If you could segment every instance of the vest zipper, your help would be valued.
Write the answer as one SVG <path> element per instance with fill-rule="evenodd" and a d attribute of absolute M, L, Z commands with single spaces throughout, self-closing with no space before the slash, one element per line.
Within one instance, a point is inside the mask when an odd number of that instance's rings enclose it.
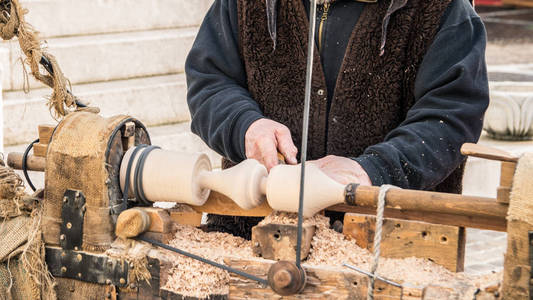
<path fill-rule="evenodd" d="M 319 29 L 319 37 L 318 46 L 320 53 L 322 49 L 323 36 L 323 32 L 324 26 L 327 21 L 330 5 L 330 3 L 324 3 L 323 7 L 323 11 L 320 22 Z"/>

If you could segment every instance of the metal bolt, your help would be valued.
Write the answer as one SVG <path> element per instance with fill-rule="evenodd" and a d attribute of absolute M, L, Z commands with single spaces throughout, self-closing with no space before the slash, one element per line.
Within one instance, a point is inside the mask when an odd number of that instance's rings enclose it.
<path fill-rule="evenodd" d="M 63 197 L 63 201 L 64 203 L 68 202 L 68 197 L 66 196 Z"/>
<path fill-rule="evenodd" d="M 106 284 L 111 285 L 112 283 L 113 282 L 109 279 L 106 279 L 105 283 L 106 281 Z"/>
<path fill-rule="evenodd" d="M 78 198 L 80 198 L 80 192 L 78 191 L 76 191 L 75 197 Z"/>
<path fill-rule="evenodd" d="M 83 206 L 82 208 L 82 212 L 86 212 L 86 206 Z"/>
<path fill-rule="evenodd" d="M 72 223 L 71 222 L 67 222 L 66 227 L 68 228 L 66 229 L 71 229 L 72 227 Z"/>
<path fill-rule="evenodd" d="M 126 282 L 124 278 L 120 278 L 119 282 L 120 282 L 121 285 L 124 285 Z"/>
<path fill-rule="evenodd" d="M 108 177 L 105 181 L 105 183 L 106 185 L 110 183 L 111 181 Z"/>
<path fill-rule="evenodd" d="M 83 276 L 81 275 L 83 274 L 79 273 L 77 274 L 78 278 L 81 278 Z"/>
<path fill-rule="evenodd" d="M 324 94 L 324 90 L 323 89 L 319 89 L 317 93 L 318 93 L 319 96 L 323 96 Z"/>
<path fill-rule="evenodd" d="M 60 235 L 60 240 L 64 240 L 65 239 L 65 235 L 63 234 Z"/>
<path fill-rule="evenodd" d="M 74 248 L 75 251 L 78 251 L 79 249 L 76 245 Z"/>
<path fill-rule="evenodd" d="M 63 251 L 62 253 L 61 253 L 62 258 L 63 257 L 67 254 Z"/>
<path fill-rule="evenodd" d="M 61 266 L 61 272 L 64 273 L 67 271 L 67 268 L 63 266 L 62 268 Z"/>
<path fill-rule="evenodd" d="M 77 259 L 80 263 L 82 260 L 82 255 L 81 254 L 77 254 Z"/>

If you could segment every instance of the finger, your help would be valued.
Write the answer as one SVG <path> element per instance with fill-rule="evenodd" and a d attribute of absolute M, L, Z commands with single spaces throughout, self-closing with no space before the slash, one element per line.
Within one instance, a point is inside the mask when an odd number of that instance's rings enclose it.
<path fill-rule="evenodd" d="M 258 146 L 262 162 L 268 170 L 277 165 L 278 163 L 277 151 L 276 146 L 275 140 L 273 138 L 270 138 L 266 139 L 262 139 L 259 141 Z"/>
<path fill-rule="evenodd" d="M 285 158 L 287 163 L 292 164 L 297 164 L 296 156 L 297 152 L 297 149 L 292 140 L 290 132 L 288 129 L 284 128 L 284 129 L 276 131 L 276 137 L 278 144 L 278 149 Z"/>

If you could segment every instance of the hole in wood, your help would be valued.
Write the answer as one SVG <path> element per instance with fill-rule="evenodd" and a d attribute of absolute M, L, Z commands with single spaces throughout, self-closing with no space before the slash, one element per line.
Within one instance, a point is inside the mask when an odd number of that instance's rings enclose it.
<path fill-rule="evenodd" d="M 395 224 L 396 229 L 397 228 L 401 228 L 401 224 L 400 223 L 396 223 L 398 224 Z"/>
<path fill-rule="evenodd" d="M 442 243 L 447 243 L 448 240 L 446 236 L 441 236 L 441 240 L 440 238 L 441 242 Z"/>
<path fill-rule="evenodd" d="M 357 280 L 356 282 L 355 280 L 352 284 L 355 286 L 359 285 L 358 284 Z"/>
<path fill-rule="evenodd" d="M 421 236 L 422 234 L 422 238 L 426 239 L 428 237 L 429 233 L 426 231 L 422 231 Z"/>
<path fill-rule="evenodd" d="M 277 230 L 277 232 L 273 234 L 274 239 L 278 241 L 281 239 L 281 234 L 280 230 Z"/>

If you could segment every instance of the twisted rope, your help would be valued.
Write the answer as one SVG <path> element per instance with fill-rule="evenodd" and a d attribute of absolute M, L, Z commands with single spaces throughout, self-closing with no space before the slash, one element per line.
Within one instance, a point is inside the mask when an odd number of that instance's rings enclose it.
<path fill-rule="evenodd" d="M 376 228 L 374 236 L 373 247 L 373 258 L 370 272 L 371 274 L 369 283 L 368 288 L 367 299 L 372 300 L 374 299 L 374 289 L 375 283 L 376 273 L 379 263 L 381 241 L 382 239 L 382 231 L 384 215 L 384 211 L 386 202 L 385 198 L 388 191 L 392 188 L 398 188 L 392 185 L 382 185 L 379 190 L 378 199 L 376 217 Z"/>
<path fill-rule="evenodd" d="M 4 40 L 9 40 L 16 36 L 22 51 L 26 57 L 23 62 L 29 66 L 33 76 L 39 81 L 53 89 L 52 93 L 48 99 L 48 105 L 53 117 L 57 119 L 62 117 L 69 113 L 69 108 L 74 109 L 78 108 L 76 102 L 79 99 L 70 93 L 67 87 L 70 86 L 70 82 L 64 75 L 61 70 L 55 57 L 49 53 L 41 46 L 41 42 L 38 37 L 38 33 L 30 24 L 26 22 L 24 17 L 29 11 L 21 7 L 18 0 L 13 0 L 7 1 L 5 0 L 0 2 L 0 37 Z M 41 59 L 45 61 L 53 72 L 46 74 L 41 73 L 40 68 Z"/>

